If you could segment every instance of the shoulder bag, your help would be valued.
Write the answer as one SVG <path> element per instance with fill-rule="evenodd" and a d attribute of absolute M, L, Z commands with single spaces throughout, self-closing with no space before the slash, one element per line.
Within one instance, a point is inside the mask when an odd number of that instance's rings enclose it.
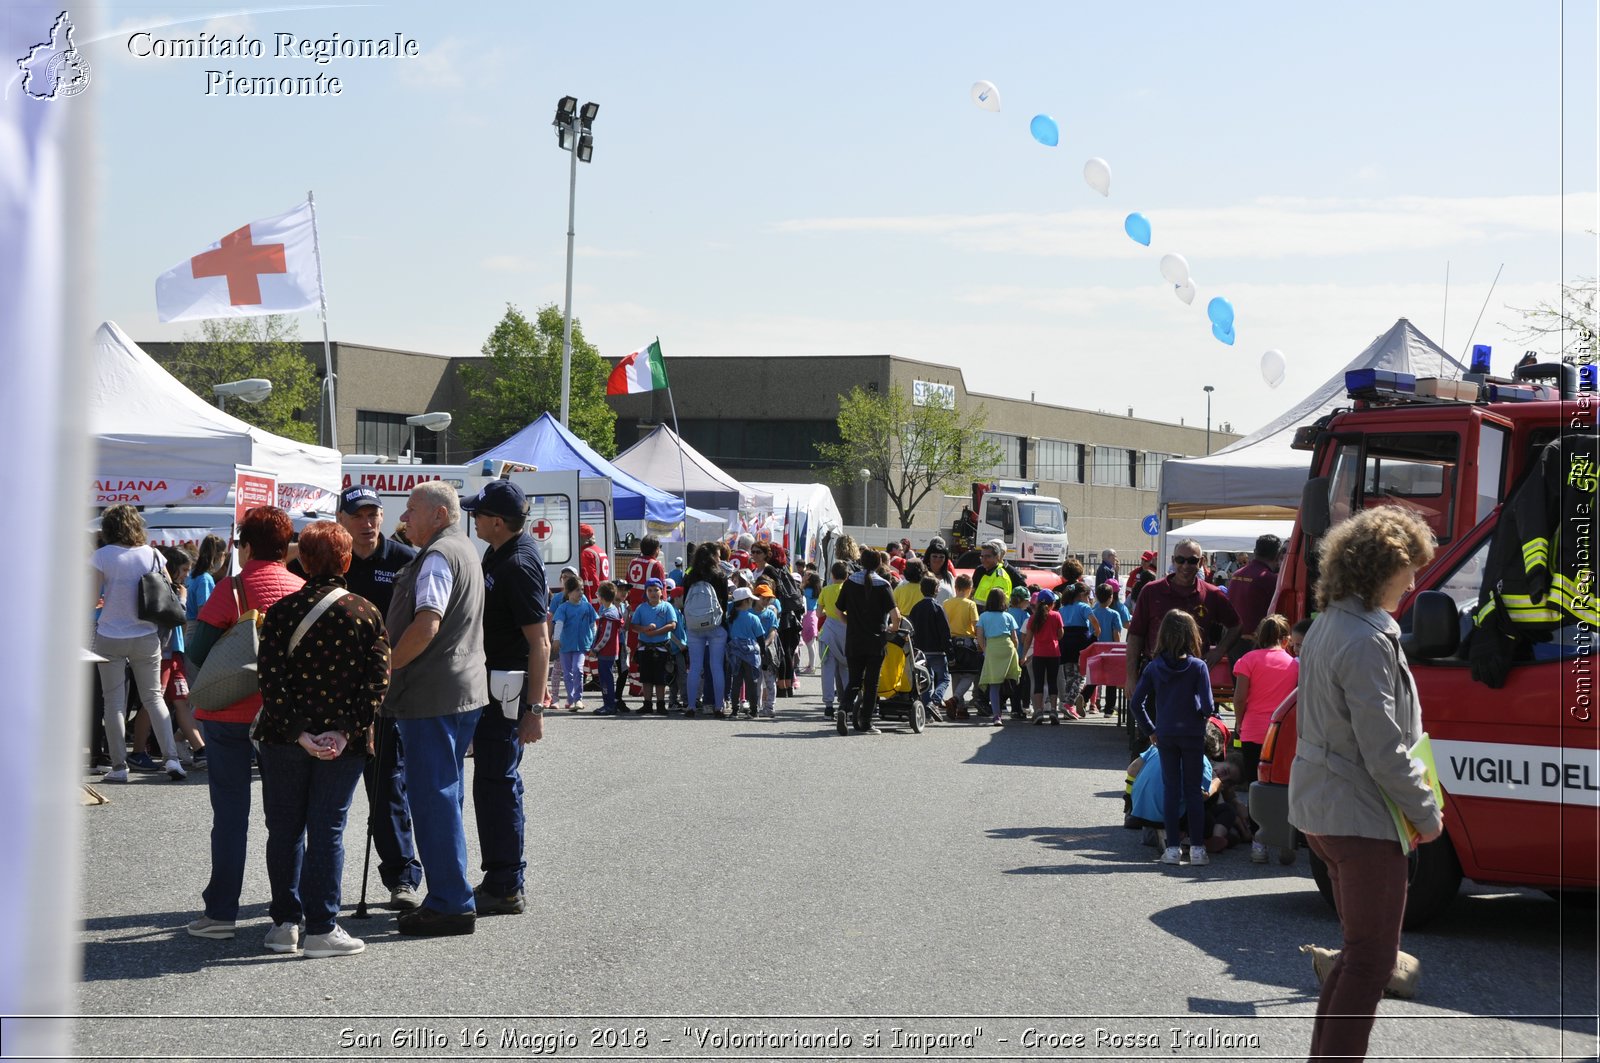
<path fill-rule="evenodd" d="M 183 626 L 186 619 L 186 609 L 184 603 L 179 599 L 168 578 L 158 552 L 154 551 L 157 567 L 141 576 L 138 586 L 137 616 L 141 620 L 155 623 L 163 631 Z"/>
<path fill-rule="evenodd" d="M 216 641 L 191 683 L 190 702 L 195 708 L 205 711 L 219 711 L 259 692 L 257 668 L 261 614 L 249 607 L 242 579 L 236 575 L 230 584 L 240 613 L 235 621 Z"/>

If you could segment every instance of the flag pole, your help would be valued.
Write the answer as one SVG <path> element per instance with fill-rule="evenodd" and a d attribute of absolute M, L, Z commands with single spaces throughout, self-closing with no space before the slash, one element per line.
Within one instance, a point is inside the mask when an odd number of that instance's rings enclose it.
<path fill-rule="evenodd" d="M 327 408 L 328 446 L 338 451 L 337 432 L 337 412 L 335 386 L 336 377 L 333 371 L 327 316 L 325 291 L 316 211 L 313 192 L 308 190 L 308 202 L 311 211 L 313 231 L 313 245 L 318 277 L 320 313 L 324 342 L 324 361 L 325 377 L 323 385 L 327 394 Z"/>
<path fill-rule="evenodd" d="M 666 390 L 668 395 L 669 407 L 673 421 L 673 430 L 679 451 L 680 479 L 683 507 L 680 524 L 685 543 L 687 543 L 687 493 L 685 463 L 682 438 L 679 432 L 678 422 L 669 376 Z M 659 335 L 655 339 L 655 345 L 659 351 Z"/>

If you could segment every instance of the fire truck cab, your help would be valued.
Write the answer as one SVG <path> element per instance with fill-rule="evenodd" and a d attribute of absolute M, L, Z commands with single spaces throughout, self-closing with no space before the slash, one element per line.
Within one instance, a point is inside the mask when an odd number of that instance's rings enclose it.
<path fill-rule="evenodd" d="M 1503 504 L 1552 440 L 1567 432 L 1595 433 L 1595 394 L 1575 391 L 1571 366 L 1534 366 L 1510 380 L 1418 382 L 1402 374 L 1351 374 L 1346 383 L 1354 404 L 1299 430 L 1295 446 L 1314 451 L 1294 537 L 1283 565 L 1274 610 L 1294 621 L 1314 613 L 1317 541 L 1334 523 L 1366 508 L 1392 502 L 1422 514 L 1438 538 L 1438 552 L 1396 614 L 1446 799 L 1444 836 L 1416 850 L 1405 926 L 1420 926 L 1449 905 L 1464 877 L 1480 883 L 1528 886 L 1550 891 L 1594 890 L 1600 883 L 1600 744 L 1593 697 L 1596 631 L 1593 622 L 1574 617 L 1512 666 L 1502 689 L 1492 689 L 1472 678 L 1465 651 Z M 1291 697 L 1274 715 L 1249 801 L 1264 843 L 1292 848 L 1300 840 L 1287 817 L 1289 772 L 1295 749 L 1295 700 Z M 1594 510 L 1592 505 L 1563 532 L 1590 540 Z M 1312 871 L 1325 898 L 1333 902 L 1326 869 L 1312 853 Z M 1593 564 L 1586 562 L 1587 609 L 1593 614 Z M 1557 376 L 1559 388 L 1523 382 Z"/>

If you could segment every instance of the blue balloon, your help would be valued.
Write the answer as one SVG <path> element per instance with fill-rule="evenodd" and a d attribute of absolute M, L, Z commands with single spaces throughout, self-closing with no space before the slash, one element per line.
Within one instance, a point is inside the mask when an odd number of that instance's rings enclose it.
<path fill-rule="evenodd" d="M 1218 340 L 1230 346 L 1234 344 L 1235 340 L 1235 334 L 1231 324 L 1226 327 L 1213 323 L 1212 328 L 1212 335 Z"/>
<path fill-rule="evenodd" d="M 1125 220 L 1124 225 L 1125 231 L 1130 238 L 1144 246 L 1150 246 L 1152 234 L 1150 222 L 1140 213 L 1136 212 L 1128 215 Z"/>
<path fill-rule="evenodd" d="M 1231 333 L 1234 320 L 1234 308 L 1228 300 L 1220 296 L 1213 298 L 1209 301 L 1207 309 L 1209 319 L 1216 325 Z"/>
<path fill-rule="evenodd" d="M 1047 115 L 1039 114 L 1032 119 L 1030 125 L 1030 131 L 1035 140 L 1044 146 L 1055 147 L 1059 142 L 1059 128 L 1054 119 Z"/>

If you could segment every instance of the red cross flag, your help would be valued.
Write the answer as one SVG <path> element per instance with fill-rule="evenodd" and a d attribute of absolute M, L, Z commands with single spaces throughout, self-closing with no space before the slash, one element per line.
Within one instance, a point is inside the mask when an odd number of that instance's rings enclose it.
<path fill-rule="evenodd" d="M 280 215 L 250 223 L 230 233 L 200 253 L 181 262 L 156 279 L 156 296 L 159 319 L 163 322 L 296 312 L 319 307 L 321 291 L 312 207 L 309 200 Z"/>

